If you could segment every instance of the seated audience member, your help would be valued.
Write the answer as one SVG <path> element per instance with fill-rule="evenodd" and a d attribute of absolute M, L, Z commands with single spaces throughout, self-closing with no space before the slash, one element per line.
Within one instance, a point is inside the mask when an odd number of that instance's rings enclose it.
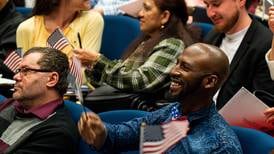
<path fill-rule="evenodd" d="M 274 80 L 274 50 L 273 52 L 274 48 L 274 38 L 273 36 L 272 43 L 272 47 L 266 55 L 265 57 L 266 61 L 267 61 L 271 76 L 272 80 Z M 273 6 L 269 8 L 269 21 L 268 19 L 269 28 L 272 32 L 272 36 L 274 32 L 274 6 Z"/>
<path fill-rule="evenodd" d="M 273 52 L 274 48 L 274 39 L 272 39 L 272 47 L 266 55 L 265 58 L 268 64 L 268 65 L 271 75 L 272 80 L 274 80 L 274 50 Z M 268 22 L 270 30 L 271 30 L 273 34 L 274 32 L 274 8 L 273 6 L 269 8 L 269 18 Z M 274 107 L 271 108 L 265 111 L 265 114 L 267 118 L 267 122 L 268 122 L 274 125 Z"/>
<path fill-rule="evenodd" d="M 15 6 L 12 0 L 0 0 L 0 74 L 2 74 L 2 77 L 11 79 L 14 74 L 3 64 L 3 62 L 9 53 L 17 48 L 16 45 L 16 31 L 18 26 L 24 19 L 22 15 L 17 12 L 16 13 Z"/>
<path fill-rule="evenodd" d="M 43 47 L 47 46 L 47 40 L 51 33 L 58 27 L 62 30 L 64 34 L 73 47 L 80 48 L 80 44 L 78 38 L 78 33 L 80 34 L 81 42 L 83 48 L 93 51 L 98 51 L 100 48 L 103 29 L 103 20 L 102 16 L 98 13 L 94 11 L 93 12 L 89 11 L 90 7 L 90 2 L 86 0 L 87 1 L 71 0 L 37 0 L 33 9 L 33 16 L 25 21 L 19 25 L 17 32 L 17 46 L 22 48 L 24 52 L 31 48 L 36 46 Z M 61 50 L 67 54 L 69 58 L 72 56 L 72 46 L 68 46 Z"/>
<path fill-rule="evenodd" d="M 186 6 L 184 0 L 145 0 L 142 9 L 139 13 L 140 23 L 140 27 L 143 33 L 130 47 L 126 52 L 124 58 L 120 60 L 116 60 L 112 61 L 95 51 L 88 51 L 84 49 L 78 49 L 74 50 L 77 58 L 81 60 L 82 64 L 94 68 L 86 70 L 86 76 L 92 84 L 101 85 L 105 83 L 118 89 L 128 92 L 151 92 L 157 90 L 169 81 L 168 76 L 171 69 L 175 64 L 178 56 L 184 48 L 192 44 L 193 40 L 190 34 L 185 27 L 188 16 Z"/>
<path fill-rule="evenodd" d="M 214 28 L 206 37 L 204 42 L 215 45 L 221 48 L 228 56 L 231 70 L 228 78 L 215 96 L 216 100 L 217 108 L 221 109 L 242 86 L 252 92 L 256 90 L 263 90 L 274 95 L 274 81 L 271 80 L 270 73 L 265 60 L 265 55 L 271 46 L 272 35 L 270 30 L 254 18 L 248 14 L 247 8 L 251 0 L 238 1 L 224 0 L 204 0 L 206 7 L 208 17 L 211 19 L 214 25 Z M 267 105 L 274 106 L 274 102 Z"/>
<path fill-rule="evenodd" d="M 91 112 L 82 116 L 78 124 L 78 128 L 81 135 L 86 142 L 92 145 L 99 151 L 106 152 L 110 151 L 129 150 L 138 149 L 140 131 L 139 131 L 141 123 L 144 122 L 150 125 L 158 125 L 170 121 L 174 116 L 172 112 L 174 108 L 177 109 L 180 116 L 186 116 L 189 123 L 189 129 L 186 137 L 182 139 L 169 149 L 165 153 L 203 153 L 207 154 L 212 153 L 242 153 L 241 146 L 236 135 L 230 127 L 218 113 L 216 109 L 215 104 L 212 99 L 215 93 L 227 77 L 229 70 L 229 64 L 228 59 L 224 53 L 217 47 L 205 44 L 199 43 L 190 46 L 184 50 L 179 57 L 176 66 L 174 66 L 170 74 L 172 83 L 171 81 L 169 92 L 169 96 L 178 102 L 169 105 L 153 112 L 148 113 L 148 115 L 141 118 L 137 118 L 127 122 L 119 124 L 113 124 L 103 123 L 97 115 Z"/>
<path fill-rule="evenodd" d="M 65 54 L 58 50 L 50 48 L 45 48 L 35 47 L 37 48 L 32 48 L 25 53 L 21 64 L 14 77 L 15 82 L 13 97 L 0 104 L 0 153 L 10 154 L 13 153 L 37 153 L 50 154 L 54 153 L 73 154 L 77 152 L 78 133 L 77 128 L 70 115 L 63 103 L 63 95 L 66 91 L 68 86 L 67 77 L 69 70 L 69 64 L 67 56 Z"/>

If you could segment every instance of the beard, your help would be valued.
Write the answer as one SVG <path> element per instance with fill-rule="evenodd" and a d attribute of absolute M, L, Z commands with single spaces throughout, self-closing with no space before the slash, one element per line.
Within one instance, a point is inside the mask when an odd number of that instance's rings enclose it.
<path fill-rule="evenodd" d="M 225 25 L 215 25 L 214 28 L 215 31 L 225 33 L 229 32 L 232 28 L 237 22 L 239 20 L 240 12 L 237 10 L 232 16 L 232 17 L 228 19 L 226 23 L 223 24 Z"/>
<path fill-rule="evenodd" d="M 180 101 L 186 97 L 193 95 L 199 91 L 200 91 L 201 87 L 202 87 L 202 83 L 204 76 L 199 76 L 192 80 L 193 81 L 188 82 L 182 79 L 174 78 L 172 78 L 172 81 L 174 81 L 178 83 L 183 86 L 182 87 L 181 90 L 176 94 L 175 92 L 175 94 L 170 90 L 165 94 L 165 98 L 170 101 Z"/>

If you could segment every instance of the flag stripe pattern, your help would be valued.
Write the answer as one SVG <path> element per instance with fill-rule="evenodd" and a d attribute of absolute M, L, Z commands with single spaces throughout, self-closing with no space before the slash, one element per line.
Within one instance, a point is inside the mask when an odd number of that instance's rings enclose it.
<path fill-rule="evenodd" d="M 145 126 L 144 133 L 143 137 L 144 137 L 142 146 L 142 153 L 147 154 L 159 154 L 163 153 L 178 142 L 180 140 L 187 135 L 188 127 L 189 124 L 187 120 L 172 120 L 171 122 L 161 125 L 153 126 L 156 127 L 160 127 L 157 129 L 154 128 L 153 130 L 151 126 Z M 158 136 L 158 140 L 155 140 L 155 136 Z"/>
<path fill-rule="evenodd" d="M 82 68 L 80 60 L 79 60 L 74 56 L 73 55 L 71 63 L 70 70 L 71 75 L 75 77 L 75 81 L 77 85 L 78 83 L 79 87 L 81 87 L 82 83 L 82 79 L 83 79 L 81 68 Z"/>
<path fill-rule="evenodd" d="M 15 50 L 11 52 L 6 58 L 3 63 L 12 71 L 15 72 L 16 70 L 17 69 L 18 69 L 20 64 L 22 60 L 21 56 L 20 56 L 21 54 L 17 52 L 21 52 L 19 50 L 17 51 Z"/>
<path fill-rule="evenodd" d="M 69 45 L 69 41 L 67 39 L 64 35 L 60 28 L 56 28 L 50 36 L 48 37 L 47 42 L 47 46 L 53 48 L 60 50 L 61 50 L 68 45 Z"/>

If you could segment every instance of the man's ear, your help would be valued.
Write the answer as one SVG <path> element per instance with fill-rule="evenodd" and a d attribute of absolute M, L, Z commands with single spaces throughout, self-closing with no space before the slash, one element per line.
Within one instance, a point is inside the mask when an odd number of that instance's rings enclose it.
<path fill-rule="evenodd" d="M 203 82 L 204 88 L 208 89 L 209 88 L 213 88 L 217 86 L 218 82 L 219 79 L 217 75 L 212 74 L 207 76 L 203 79 Z"/>
<path fill-rule="evenodd" d="M 49 87 L 53 87 L 58 83 L 59 79 L 59 74 L 56 72 L 51 72 L 51 74 L 48 78 L 48 81 L 46 85 Z"/>
<path fill-rule="evenodd" d="M 162 26 L 163 25 L 164 25 L 168 22 L 171 15 L 169 11 L 167 10 L 166 10 L 162 12 L 161 17 L 161 22 L 160 20 Z"/>

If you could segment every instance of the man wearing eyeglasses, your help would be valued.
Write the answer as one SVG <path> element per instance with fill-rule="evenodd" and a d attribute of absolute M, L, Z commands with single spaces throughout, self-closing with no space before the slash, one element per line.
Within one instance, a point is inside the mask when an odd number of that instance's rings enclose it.
<path fill-rule="evenodd" d="M 69 64 L 67 56 L 58 50 L 49 48 L 34 47 L 25 53 L 19 68 L 14 76 L 15 83 L 14 88 L 13 98 L 6 101 L 0 105 L 0 153 L 45 153 L 43 154 L 61 153 L 68 154 L 77 153 L 76 150 L 78 135 L 77 129 L 68 112 L 63 105 L 63 96 L 67 89 L 67 77 L 69 70 Z"/>

